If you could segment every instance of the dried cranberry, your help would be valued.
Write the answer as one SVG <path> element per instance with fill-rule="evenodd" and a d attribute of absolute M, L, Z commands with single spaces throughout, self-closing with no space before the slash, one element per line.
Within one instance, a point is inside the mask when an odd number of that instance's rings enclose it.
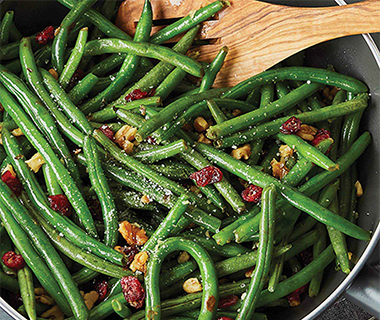
<path fill-rule="evenodd" d="M 125 256 L 126 260 L 126 265 L 127 267 L 131 264 L 134 259 L 135 255 L 139 253 L 139 252 L 138 248 L 134 245 L 130 246 L 124 246 L 122 249 L 123 252 Z"/>
<path fill-rule="evenodd" d="M 22 189 L 23 191 L 23 187 L 20 181 L 17 177 L 17 176 L 13 174 L 10 170 L 8 170 L 2 174 L 1 178 L 4 183 L 11 189 L 16 196 L 20 196 Z"/>
<path fill-rule="evenodd" d="M 263 188 L 260 187 L 256 185 L 251 184 L 244 190 L 243 190 L 241 194 L 243 199 L 248 202 L 252 202 L 257 203 L 260 201 L 262 194 Z"/>
<path fill-rule="evenodd" d="M 8 267 L 14 270 L 18 270 L 23 268 L 25 266 L 25 262 L 23 257 L 19 254 L 17 254 L 13 251 L 9 251 L 5 253 L 2 258 L 3 263 Z"/>
<path fill-rule="evenodd" d="M 284 134 L 294 134 L 301 130 L 301 120 L 293 116 L 293 117 L 290 118 L 280 126 L 280 132 Z"/>
<path fill-rule="evenodd" d="M 322 129 L 319 130 L 314 138 L 311 142 L 312 145 L 314 146 L 318 146 L 320 142 L 324 141 L 325 140 L 330 138 L 330 131 L 327 130 L 322 128 Z"/>
<path fill-rule="evenodd" d="M 121 285 L 124 296 L 127 302 L 133 307 L 137 309 L 141 308 L 143 306 L 145 299 L 145 291 L 137 278 L 132 276 L 125 276 L 121 278 Z"/>
<path fill-rule="evenodd" d="M 63 214 L 64 216 L 69 217 L 71 214 L 71 205 L 67 197 L 63 194 L 58 194 L 60 195 L 52 195 L 48 197 L 49 202 L 52 210 L 57 211 Z"/>
<path fill-rule="evenodd" d="M 216 320 L 235 320 L 229 317 L 221 316 L 223 317 L 220 317 Z"/>
<path fill-rule="evenodd" d="M 94 288 L 97 293 L 99 294 L 98 301 L 100 302 L 104 300 L 108 292 L 108 282 L 105 280 L 104 280 L 97 283 Z"/>
<path fill-rule="evenodd" d="M 127 102 L 131 102 L 137 100 L 149 97 L 152 97 L 155 93 L 155 89 L 153 89 L 149 91 L 143 91 L 140 89 L 135 89 L 125 97 L 125 98 Z"/>
<path fill-rule="evenodd" d="M 53 26 L 49 26 L 35 36 L 35 39 L 38 44 L 45 45 L 50 41 L 54 39 L 54 28 Z"/>
<path fill-rule="evenodd" d="M 202 169 L 190 175 L 189 178 L 195 180 L 197 186 L 202 187 L 207 186 L 205 185 L 216 183 L 221 181 L 223 177 L 223 175 L 220 169 L 216 167 L 211 166 L 207 166 Z"/>
<path fill-rule="evenodd" d="M 99 128 L 104 134 L 105 135 L 112 141 L 114 141 L 115 140 L 114 133 L 109 126 L 104 124 L 105 125 L 103 125 Z"/>
<path fill-rule="evenodd" d="M 301 300 L 300 295 L 306 291 L 308 287 L 308 284 L 305 285 L 297 289 L 288 295 L 287 298 L 290 306 L 293 307 L 299 306 L 301 304 Z"/>
<path fill-rule="evenodd" d="M 85 77 L 86 74 L 85 71 L 81 70 L 82 69 L 77 69 L 74 73 L 69 82 L 69 87 L 72 88 L 81 80 Z"/>
<path fill-rule="evenodd" d="M 230 307 L 234 305 L 238 302 L 238 296 L 234 295 L 230 295 L 226 297 L 219 300 L 218 307 L 219 308 L 226 308 Z"/>

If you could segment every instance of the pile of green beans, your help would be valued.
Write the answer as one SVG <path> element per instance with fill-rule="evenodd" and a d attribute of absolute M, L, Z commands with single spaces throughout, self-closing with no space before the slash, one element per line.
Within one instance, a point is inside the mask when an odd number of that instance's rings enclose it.
<path fill-rule="evenodd" d="M 323 286 L 323 272 L 335 259 L 335 268 L 349 275 L 352 265 L 348 237 L 363 241 L 370 241 L 370 232 L 356 225 L 358 172 L 356 162 L 372 141 L 369 132 L 359 133 L 361 119 L 370 99 L 367 86 L 361 81 L 334 71 L 303 66 L 304 54 L 299 54 L 232 87 L 217 88 L 214 82 L 228 55 L 228 48 L 223 46 L 210 63 L 198 62 L 191 49 L 202 24 L 230 3 L 217 0 L 151 34 L 154 14 L 150 0 L 144 0 L 134 36 L 128 35 L 114 24 L 117 2 L 110 0 L 100 4 L 93 0 L 56 0 L 69 9 L 55 32 L 55 38 L 46 44 L 38 44 L 34 35 L 21 35 L 13 20 L 17 12 L 7 11 L 0 21 L 0 155 L 2 180 L 0 184 L 0 258 L 10 250 L 22 256 L 26 266 L 16 271 L 1 261 L 0 288 L 9 294 L 21 294 L 20 313 L 32 320 L 37 320 L 55 304 L 69 320 L 140 319 L 264 320 L 274 312 L 271 308 L 289 307 L 288 296 L 309 283 L 308 296 L 317 296 Z M 81 291 L 88 293 L 106 282 L 106 294 L 89 311 Z M 54 303 L 46 306 L 38 300 L 37 287 L 42 287 Z M 301 122 L 289 132 L 284 124 L 292 117 Z M 238 294 L 237 304 L 224 309 L 223 302 Z M 312 261 L 303 265 L 300 261 L 307 249 L 312 253 Z M 180 39 L 172 47 L 163 43 L 180 35 Z M 131 279 L 142 287 L 124 286 Z M 335 97 L 322 95 L 335 87 Z M 139 302 L 130 300 L 142 291 Z M 136 310 L 134 301 L 143 306 Z"/>

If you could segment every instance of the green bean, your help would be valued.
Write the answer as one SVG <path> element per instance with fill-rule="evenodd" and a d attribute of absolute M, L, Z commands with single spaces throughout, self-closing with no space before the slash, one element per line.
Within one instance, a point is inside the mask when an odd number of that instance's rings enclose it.
<path fill-rule="evenodd" d="M 326 170 L 332 171 L 340 168 L 323 153 L 314 147 L 305 142 L 305 141 L 296 135 L 288 135 L 280 133 L 275 136 L 283 142 L 293 149 L 294 149 L 302 156 L 307 160 L 317 165 Z"/>
<path fill-rule="evenodd" d="M 140 142 L 144 140 L 148 136 L 162 126 L 170 121 L 174 118 L 175 119 L 188 108 L 193 105 L 207 98 L 213 98 L 218 96 L 222 93 L 222 89 L 215 89 L 207 91 L 190 96 L 183 97 L 177 100 L 167 106 L 160 112 L 156 115 L 147 120 L 140 128 L 136 134 L 136 140 Z"/>
<path fill-rule="evenodd" d="M 78 104 L 85 98 L 98 82 L 99 78 L 95 75 L 91 73 L 89 73 L 81 80 L 78 83 L 68 94 L 69 97 L 72 102 L 77 105 Z"/>
<path fill-rule="evenodd" d="M 23 257 L 28 265 L 36 276 L 38 280 L 43 287 L 55 301 L 66 315 L 71 315 L 72 313 L 68 305 L 67 300 L 57 281 L 53 275 L 53 271 L 49 270 L 45 263 L 50 263 L 50 259 L 43 260 L 36 251 L 36 250 L 30 241 L 27 235 L 2 201 L 0 203 L 0 211 L 1 219 L 12 241 L 20 252 L 22 252 Z M 32 242 L 37 245 L 36 241 Z"/>
<path fill-rule="evenodd" d="M 216 77 L 222 66 L 227 54 L 228 54 L 228 48 L 225 46 L 220 49 L 220 50 L 214 59 L 210 64 L 206 70 L 205 74 L 202 80 L 199 88 L 199 92 L 203 92 L 211 88 L 214 82 Z"/>
<path fill-rule="evenodd" d="M 346 220 L 334 214 L 330 211 L 324 208 L 297 190 L 283 184 L 276 179 L 272 177 L 254 169 L 240 161 L 235 159 L 227 154 L 215 149 L 210 146 L 203 144 L 198 144 L 198 148 L 210 159 L 224 169 L 253 184 L 264 187 L 272 183 L 279 188 L 281 195 L 295 207 L 298 209 L 307 213 L 319 221 L 327 225 L 331 226 L 348 235 L 365 241 L 370 238 L 369 233 Z"/>
<path fill-rule="evenodd" d="M 326 228 L 323 224 L 319 223 L 318 223 L 316 227 L 320 234 L 320 237 L 314 245 L 313 248 L 313 260 L 316 260 L 321 253 L 325 250 L 327 241 L 327 235 Z M 314 278 L 311 279 L 308 291 L 309 291 L 309 296 L 312 297 L 317 296 L 319 293 L 322 280 L 323 276 L 323 271 L 319 272 Z"/>
<path fill-rule="evenodd" d="M 131 40 L 109 39 L 102 39 L 98 40 L 94 40 L 87 43 L 85 50 L 84 55 L 99 55 L 107 53 L 130 53 L 136 55 L 160 60 L 173 65 L 182 69 L 188 73 L 197 77 L 203 77 L 204 73 L 203 67 L 199 63 L 184 55 L 177 53 L 173 50 L 168 48 L 149 43 L 135 43 Z"/>
<path fill-rule="evenodd" d="M 141 251 L 153 252 L 157 244 L 164 240 L 168 237 L 171 231 L 181 217 L 184 212 L 189 204 L 189 200 L 186 194 L 182 194 L 178 199 L 175 204 L 171 209 L 163 221 L 144 245 Z"/>
<path fill-rule="evenodd" d="M 62 190 L 51 169 L 48 164 L 43 164 L 42 167 L 42 169 L 46 185 L 47 189 L 49 195 L 57 195 L 62 194 Z"/>
<path fill-rule="evenodd" d="M 36 309 L 37 315 L 39 315 L 43 313 L 52 307 L 39 302 L 36 302 Z M 26 310 L 24 305 L 22 305 L 16 310 L 20 313 L 25 316 L 27 316 Z M 39 319 L 38 317 L 37 319 Z"/>
<path fill-rule="evenodd" d="M 168 75 L 166 77 L 157 88 L 155 92 L 155 95 L 161 97 L 163 101 L 164 100 L 172 93 L 177 85 L 184 79 L 187 74 L 187 73 L 180 68 L 177 67 Z"/>
<path fill-rule="evenodd" d="M 167 255 L 174 251 L 181 250 L 185 250 L 196 260 L 201 271 L 203 282 L 203 294 L 201 310 L 199 317 L 199 319 L 212 319 L 215 314 L 219 296 L 218 285 L 216 279 L 216 274 L 214 266 L 208 253 L 200 246 L 195 244 L 188 240 L 173 237 L 166 240 L 160 244 L 149 261 L 148 264 L 147 276 L 145 280 L 147 293 L 146 306 L 146 314 L 154 314 L 154 318 L 161 319 L 161 310 L 159 292 L 159 272 L 162 262 Z"/>
<path fill-rule="evenodd" d="M 76 43 L 73 50 L 70 55 L 61 73 L 59 78 L 59 82 L 64 89 L 66 89 L 71 79 L 78 67 L 83 55 L 85 45 L 87 40 L 88 34 L 88 28 L 86 27 L 80 30 Z"/>
<path fill-rule="evenodd" d="M 157 172 L 159 172 L 168 178 L 172 180 L 186 180 L 195 170 L 189 165 L 184 163 L 176 162 L 169 160 L 170 161 L 165 161 L 158 164 L 154 164 L 150 165 L 151 168 Z"/>
<path fill-rule="evenodd" d="M 212 3 L 179 20 L 162 29 L 150 37 L 149 42 L 157 44 L 161 44 L 174 37 L 190 29 L 200 23 L 206 20 L 215 14 L 225 6 L 225 3 L 222 1 L 216 1 Z"/>
<path fill-rule="evenodd" d="M 112 55 L 106 58 L 91 68 L 90 67 L 89 72 L 99 77 L 102 77 L 122 64 L 125 59 L 126 55 L 127 54 L 112 54 Z"/>
<path fill-rule="evenodd" d="M 36 309 L 36 303 L 34 290 L 33 279 L 33 275 L 31 271 L 28 266 L 25 266 L 17 271 L 17 275 L 20 291 L 21 297 L 27 314 L 30 320 L 34 320 L 37 318 Z M 20 254 L 20 253 L 16 248 L 16 254 Z"/>
<path fill-rule="evenodd" d="M 83 146 L 84 154 L 87 159 L 91 159 L 87 163 L 87 171 L 88 171 L 91 183 L 95 190 L 101 205 L 105 230 L 104 241 L 108 246 L 113 247 L 117 244 L 118 236 L 118 225 L 116 219 L 116 208 L 108 182 L 103 171 L 95 139 L 90 136 L 86 136 L 84 140 L 84 148 Z"/>
<path fill-rule="evenodd" d="M 277 155 L 279 151 L 279 147 L 276 142 L 273 142 L 269 148 L 265 156 L 261 162 L 260 165 L 264 168 L 263 171 L 264 172 L 269 174 L 271 171 L 272 170 L 271 163 L 273 159 L 278 159 L 278 155 Z"/>
<path fill-rule="evenodd" d="M 337 262 L 340 268 L 344 273 L 348 274 L 350 273 L 350 269 L 348 253 L 347 245 L 345 237 L 342 233 L 328 225 L 327 229 L 330 239 L 333 248 L 337 258 Z M 339 203 L 337 197 L 335 197 L 330 206 L 332 211 L 337 215 L 339 215 Z"/>
<path fill-rule="evenodd" d="M 19 293 L 20 290 L 18 281 L 14 278 L 5 274 L 6 273 L 0 272 L 0 287 L 3 289 L 5 289 L 15 294 Z"/>
<path fill-rule="evenodd" d="M 85 12 L 89 10 L 96 1 L 97 0 L 85 0 L 78 2 L 77 6 L 73 6 L 69 13 L 65 17 L 61 23 L 57 34 L 54 38 L 52 46 L 52 62 L 53 66 L 58 73 L 61 74 L 64 68 L 64 55 L 66 48 L 70 26 L 79 20 Z"/>
<path fill-rule="evenodd" d="M 253 89 L 248 95 L 245 101 L 253 106 L 253 109 L 255 109 L 259 107 L 261 96 L 261 87 L 256 87 L 258 88 Z"/>
<path fill-rule="evenodd" d="M 326 107 L 322 109 L 299 114 L 296 117 L 302 121 L 302 123 L 309 124 L 345 115 L 354 113 L 364 109 L 368 106 L 368 95 L 360 95 L 357 99 L 339 104 Z M 215 145 L 219 148 L 224 148 L 235 145 L 239 145 L 254 140 L 256 140 L 276 134 L 280 131 L 280 126 L 290 118 L 288 117 L 283 117 L 264 124 L 259 125 L 251 129 L 245 130 L 217 140 Z M 331 156 L 331 151 L 330 156 L 334 162 L 334 160 Z"/>
<path fill-rule="evenodd" d="M 274 234 L 275 201 L 276 197 L 276 189 L 272 184 L 263 189 L 262 200 L 262 206 L 260 226 L 260 241 L 258 250 L 256 266 L 247 293 L 237 317 L 237 319 L 251 319 L 253 315 L 260 293 L 264 285 L 263 278 L 265 278 L 269 272 L 270 262 L 272 258 Z"/>
<path fill-rule="evenodd" d="M 9 43 L 10 32 L 13 20 L 14 12 L 12 11 L 7 11 L 4 15 L 3 19 L 0 24 L 0 45 L 3 46 Z"/>
<path fill-rule="evenodd" d="M 22 70 L 21 64 L 19 59 L 15 58 L 17 59 L 14 59 L 10 62 L 4 65 L 6 69 L 7 69 L 11 72 L 15 74 L 19 74 Z"/>
<path fill-rule="evenodd" d="M 273 259 L 271 267 L 269 271 L 268 291 L 273 292 L 275 291 L 277 287 L 281 277 L 283 269 L 285 259 L 285 255 L 283 255 L 275 259 Z M 279 245 L 286 245 L 288 242 L 288 234 L 282 241 Z"/>
<path fill-rule="evenodd" d="M 355 224 L 357 217 L 356 207 L 357 205 L 357 191 L 355 185 L 354 186 L 351 190 L 350 205 L 349 217 L 348 215 L 347 219 Z M 351 167 L 351 181 L 356 183 L 357 179 L 357 165 L 355 161 Z"/>
<path fill-rule="evenodd" d="M 220 109 L 218 105 L 215 101 L 216 100 L 207 100 L 207 105 L 214 119 L 217 124 L 221 123 L 227 120 L 227 118 L 223 112 Z"/>
<path fill-rule="evenodd" d="M 120 317 L 125 318 L 131 315 L 132 313 L 124 304 L 115 299 L 113 299 L 111 303 L 112 305 L 113 310 L 117 313 Z"/>
<path fill-rule="evenodd" d="M 117 94 L 122 90 L 132 77 L 138 67 L 140 61 L 140 57 L 131 53 L 126 56 L 124 61 L 116 77 L 108 87 L 102 92 L 95 97 L 83 104 L 82 109 L 87 110 L 92 110 L 106 104 L 116 97 Z M 152 9 L 150 1 L 146 0 L 144 4 L 140 19 L 137 25 L 135 35 L 133 41 L 139 43 L 147 41 L 149 37 L 152 25 Z M 93 40 L 96 41 L 101 41 L 99 40 Z M 90 44 L 93 42 L 91 40 Z"/>
<path fill-rule="evenodd" d="M 151 150 L 137 152 L 134 156 L 135 158 L 144 163 L 152 163 L 157 162 L 161 160 L 166 159 L 184 151 L 187 149 L 187 145 L 185 141 L 181 139 L 161 147 L 158 147 Z"/>
<path fill-rule="evenodd" d="M 228 91 L 223 96 L 226 98 L 236 99 L 248 93 L 257 87 L 267 83 L 276 82 L 287 80 L 308 81 L 319 83 L 327 85 L 335 86 L 354 93 L 364 93 L 368 91 L 367 86 L 360 81 L 351 77 L 340 74 L 330 70 L 306 67 L 286 67 L 284 68 L 272 69 L 259 74 L 243 81 Z"/>
<path fill-rule="evenodd" d="M 233 133 L 246 128 L 264 120 L 268 119 L 294 106 L 304 99 L 313 94 L 322 86 L 318 83 L 307 83 L 302 86 L 292 91 L 287 95 L 271 103 L 266 106 L 239 116 L 218 125 L 212 126 L 209 128 L 206 135 L 210 138 L 213 139 Z M 223 97 L 230 98 L 227 93 L 223 94 Z"/>
<path fill-rule="evenodd" d="M 42 127 L 47 139 L 52 141 L 54 151 L 61 156 L 78 187 L 82 186 L 79 172 L 72 158 L 67 146 L 63 140 L 56 127 L 54 119 L 46 109 L 49 109 L 54 115 L 57 120 L 62 116 L 59 110 L 53 113 L 52 110 L 58 109 L 55 103 L 43 85 L 41 76 L 37 68 L 32 52 L 30 39 L 24 38 L 20 43 L 20 58 L 24 75 L 27 81 L 27 82 L 40 99 L 40 101 L 35 101 L 37 100 L 34 95 L 25 93 L 29 92 L 25 85 L 14 76 L 8 75 L 7 80 L 14 82 L 13 93 L 17 90 L 17 97 L 27 96 L 27 99 L 22 99 L 24 108 L 28 111 L 29 116 L 38 120 L 38 124 Z M 62 124 L 66 128 L 70 128 L 71 124 L 66 122 Z M 14 85 L 19 84 L 18 88 Z"/>
<path fill-rule="evenodd" d="M 64 166 L 51 148 L 49 144 L 35 126 L 27 115 L 22 110 L 20 106 L 15 102 L 13 98 L 5 89 L 1 84 L 0 89 L 1 94 L 0 101 L 9 113 L 31 143 L 51 167 L 67 197 L 80 218 L 87 231 L 92 235 L 96 235 L 96 231 L 92 217 L 82 195 L 68 171 Z"/>

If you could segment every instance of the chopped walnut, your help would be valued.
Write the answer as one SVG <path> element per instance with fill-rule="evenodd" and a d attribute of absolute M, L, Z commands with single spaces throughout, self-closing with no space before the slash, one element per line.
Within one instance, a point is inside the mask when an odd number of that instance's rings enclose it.
<path fill-rule="evenodd" d="M 120 223 L 119 227 L 119 231 L 123 237 L 129 245 L 136 245 L 140 246 L 145 244 L 147 242 L 148 238 L 145 231 L 136 226 L 131 224 L 127 221 L 124 221 Z"/>
<path fill-rule="evenodd" d="M 57 71 L 55 69 L 51 68 L 48 72 L 53 76 L 55 80 L 58 80 L 59 77 Z"/>
<path fill-rule="evenodd" d="M 271 162 L 272 170 L 272 175 L 277 178 L 281 179 L 287 175 L 289 171 L 289 170 L 285 165 L 283 162 L 279 162 L 275 159 L 274 158 Z"/>
<path fill-rule="evenodd" d="M 59 27 L 57 28 L 56 28 L 54 32 L 54 36 L 57 36 L 60 30 L 60 27 Z"/>
<path fill-rule="evenodd" d="M 147 195 L 143 195 L 141 198 L 141 202 L 145 204 L 147 204 L 151 202 L 151 200 Z"/>
<path fill-rule="evenodd" d="M 358 181 L 356 181 L 354 185 L 354 186 L 356 189 L 356 193 L 357 197 L 361 197 L 363 195 L 364 191 L 362 186 L 360 182 Z"/>
<path fill-rule="evenodd" d="M 201 133 L 198 138 L 198 142 L 203 143 L 209 145 L 213 145 L 212 141 L 206 137 L 203 133 Z"/>
<path fill-rule="evenodd" d="M 199 116 L 194 120 L 193 126 L 197 132 L 202 132 L 206 131 L 209 127 L 209 123 L 203 117 Z"/>
<path fill-rule="evenodd" d="M 294 152 L 293 148 L 292 150 L 288 145 L 281 145 L 279 149 L 280 155 L 282 159 L 283 157 L 285 161 L 289 158 L 293 156 Z"/>
<path fill-rule="evenodd" d="M 255 269 L 254 267 L 252 268 L 251 268 L 245 272 L 245 277 L 250 278 L 251 278 Z"/>
<path fill-rule="evenodd" d="M 95 291 L 91 291 L 83 295 L 84 301 L 89 311 L 90 310 L 92 309 L 94 305 L 97 301 L 99 297 L 99 293 Z"/>
<path fill-rule="evenodd" d="M 144 273 L 145 274 L 147 269 L 146 262 L 147 264 L 148 257 L 149 257 L 147 252 L 145 251 L 144 251 L 136 254 L 129 268 L 134 272 L 139 271 Z"/>
<path fill-rule="evenodd" d="M 187 293 L 194 293 L 202 291 L 202 286 L 200 282 L 197 278 L 190 278 L 184 282 L 183 286 L 183 290 Z"/>
<path fill-rule="evenodd" d="M 296 134 L 301 138 L 308 141 L 312 141 L 313 140 L 315 135 L 317 134 L 318 130 L 317 128 L 304 124 L 302 124 L 301 127 L 300 132 L 299 130 Z"/>
<path fill-rule="evenodd" d="M 348 252 L 348 259 L 351 261 L 353 257 L 353 253 L 352 252 Z"/>
<path fill-rule="evenodd" d="M 323 90 L 322 94 L 326 101 L 326 102 L 331 103 L 333 100 L 335 96 L 340 89 L 336 87 L 330 87 L 326 86 Z"/>
<path fill-rule="evenodd" d="M 185 263 L 186 262 L 190 259 L 190 255 L 185 251 L 184 251 L 179 254 L 181 255 L 179 255 L 177 260 L 179 264 Z"/>
<path fill-rule="evenodd" d="M 24 162 L 30 167 L 30 169 L 35 173 L 37 173 L 43 164 L 45 164 L 45 161 L 41 154 L 37 152 L 28 160 Z"/>
<path fill-rule="evenodd" d="M 64 313 L 62 311 L 59 307 L 60 306 L 56 305 L 55 306 L 45 312 L 41 315 L 41 318 L 55 320 L 63 320 L 65 317 Z"/>
<path fill-rule="evenodd" d="M 128 125 L 124 125 L 123 127 L 118 130 L 115 134 L 115 142 L 128 154 L 129 154 L 133 151 L 133 147 L 134 145 L 131 141 L 135 140 L 135 135 L 137 131 L 137 128 L 132 127 Z"/>
<path fill-rule="evenodd" d="M 115 246 L 114 249 L 115 250 L 123 254 L 124 254 L 123 247 L 121 246 Z"/>
<path fill-rule="evenodd" d="M 233 157 L 236 159 L 240 160 L 243 158 L 244 160 L 248 160 L 251 155 L 251 148 L 250 144 L 245 144 L 245 145 L 236 149 L 232 150 L 231 155 Z"/>
<path fill-rule="evenodd" d="M 235 109 L 234 111 L 233 109 L 232 115 L 235 117 L 241 115 L 239 114 L 243 114 L 242 113 L 240 109 Z"/>
<path fill-rule="evenodd" d="M 36 301 L 38 301 L 44 304 L 49 305 L 54 305 L 55 303 L 54 299 L 50 297 L 46 291 L 41 287 L 39 287 L 34 289 Z"/>
<path fill-rule="evenodd" d="M 24 136 L 24 134 L 20 128 L 15 128 L 17 129 L 12 130 L 12 132 L 11 132 L 15 137 Z"/>

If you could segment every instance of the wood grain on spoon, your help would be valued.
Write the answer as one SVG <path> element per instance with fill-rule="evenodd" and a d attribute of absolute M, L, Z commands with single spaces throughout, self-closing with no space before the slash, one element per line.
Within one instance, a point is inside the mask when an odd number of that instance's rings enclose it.
<path fill-rule="evenodd" d="M 301 8 L 275 5 L 253 0 L 232 0 L 230 6 L 220 11 L 214 20 L 204 22 L 198 39 L 213 39 L 212 44 L 205 45 L 192 49 L 200 52 L 199 60 L 206 61 L 211 61 L 223 45 L 229 47 L 229 53 L 224 65 L 215 82 L 215 86 L 232 86 L 250 77 L 267 69 L 288 57 L 313 45 L 333 39 L 356 34 L 380 32 L 380 0 L 369 0 L 350 5 L 318 8 Z M 151 0 L 154 14 L 154 20 L 161 20 L 182 17 L 212 2 L 207 0 Z M 136 23 L 140 16 L 143 0 L 126 0 L 120 7 L 117 19 L 117 25 L 128 33 L 133 34 Z M 159 30 L 162 26 L 154 27 L 153 33 Z"/>

